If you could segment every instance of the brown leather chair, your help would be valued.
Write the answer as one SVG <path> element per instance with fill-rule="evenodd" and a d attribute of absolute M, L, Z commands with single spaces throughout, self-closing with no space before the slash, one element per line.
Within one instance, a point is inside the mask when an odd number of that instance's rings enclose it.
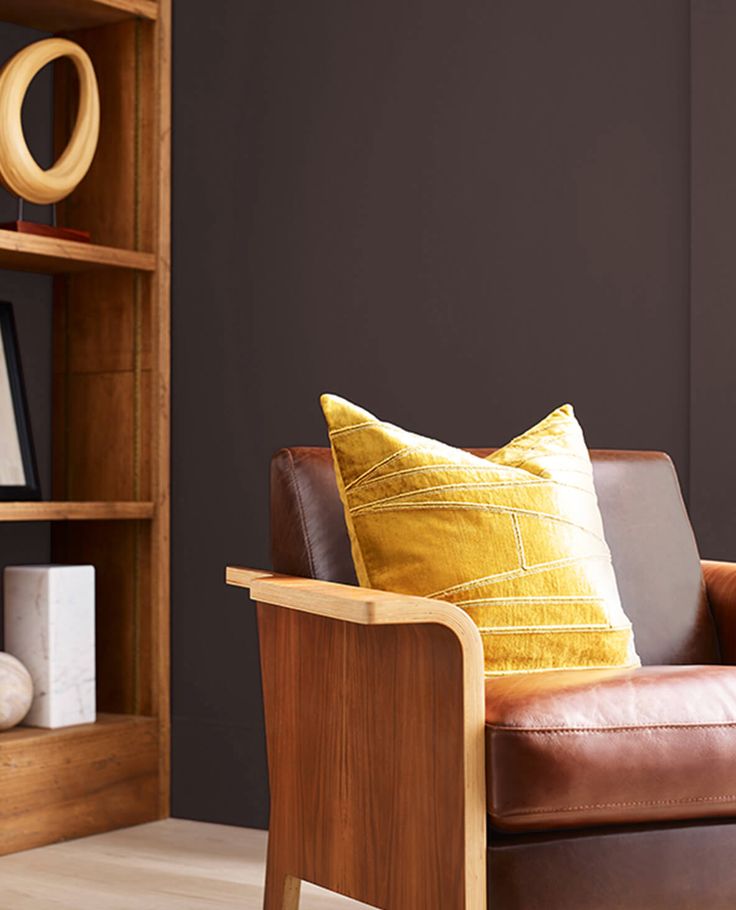
<path fill-rule="evenodd" d="M 736 668 L 736 564 L 701 562 L 671 460 L 661 453 L 592 451 L 596 486 L 624 606 L 634 625 L 642 668 L 634 671 L 564 671 L 491 679 L 483 685 L 479 634 L 463 612 L 449 604 L 357 588 L 329 449 L 295 448 L 279 451 L 272 462 L 272 553 L 275 575 L 240 569 L 228 569 L 229 582 L 251 588 L 258 610 L 272 804 L 265 909 L 295 910 L 303 879 L 385 910 L 613 910 L 734 910 L 736 895 Z"/>

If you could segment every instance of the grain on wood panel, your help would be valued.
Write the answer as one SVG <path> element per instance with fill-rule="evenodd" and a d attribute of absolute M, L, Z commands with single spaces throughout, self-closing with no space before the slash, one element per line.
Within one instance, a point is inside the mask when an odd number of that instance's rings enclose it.
<path fill-rule="evenodd" d="M 56 284 L 54 308 L 54 385 L 55 389 L 54 454 L 54 496 L 58 498 L 119 499 L 151 499 L 152 420 L 159 418 L 152 411 L 150 298 L 146 293 L 137 305 L 132 299 L 136 285 L 131 275 L 94 273 L 71 277 Z M 150 288 L 150 279 L 141 279 L 138 286 L 146 291 Z"/>
<path fill-rule="evenodd" d="M 138 249 L 155 249 L 160 238 L 157 234 L 159 202 L 158 185 L 161 178 L 160 165 L 162 158 L 158 152 L 158 141 L 160 137 L 157 125 L 157 117 L 159 113 L 158 92 L 166 89 L 157 77 L 159 58 L 159 37 L 168 28 L 165 20 L 158 23 L 156 28 L 136 23 L 136 67 L 135 72 L 137 98 L 136 102 L 138 125 L 134 139 L 134 166 L 138 188 L 139 199 L 134 222 L 134 246 Z"/>
<path fill-rule="evenodd" d="M 151 676 L 154 671 L 150 595 L 150 524 L 146 522 L 75 522 L 52 527 L 52 560 L 72 564 L 93 564 L 96 571 L 96 654 L 98 710 L 126 714 L 154 714 L 157 708 L 151 697 Z"/>
<path fill-rule="evenodd" d="M 58 484 L 54 489 L 54 496 L 86 500 L 151 500 L 151 424 L 154 417 L 151 411 L 151 372 L 147 370 L 136 374 L 128 372 L 88 373 L 71 373 L 61 379 L 67 390 L 65 395 L 59 394 L 64 421 L 58 421 L 58 448 L 64 451 L 59 454 L 55 476 Z"/>
<path fill-rule="evenodd" d="M 466 869 L 466 796 L 465 777 L 466 741 L 462 645 L 450 629 L 437 625 L 364 626 L 261 603 L 258 609 L 271 793 L 269 880 L 275 882 L 267 910 L 277 910 L 284 876 L 295 876 L 386 910 L 420 906 L 429 910 L 467 910 L 484 906 L 483 871 Z"/>
<path fill-rule="evenodd" d="M 158 816 L 158 740 L 157 721 L 147 718 L 102 718 L 98 723 L 56 731 L 18 730 L 0 736 L 0 805 L 2 809 L 2 836 L 0 840 L 0 855 L 28 849 L 59 839 L 77 837 L 150 820 Z"/>
<path fill-rule="evenodd" d="M 67 334 L 68 363 L 61 361 L 54 367 L 57 371 L 64 367 L 67 371 L 80 373 L 133 372 L 135 363 L 136 323 L 134 308 L 131 304 L 134 288 L 133 274 L 98 272 L 75 276 L 66 283 L 68 298 L 75 303 L 68 314 L 65 330 Z M 150 369 L 150 337 L 140 337 L 141 369 Z"/>
<path fill-rule="evenodd" d="M 134 386 L 134 376 L 126 371 L 96 374 L 71 374 L 68 379 L 69 387 L 69 400 L 67 405 L 68 439 L 65 495 L 75 499 L 136 499 L 135 483 L 134 418 L 131 402 Z"/>

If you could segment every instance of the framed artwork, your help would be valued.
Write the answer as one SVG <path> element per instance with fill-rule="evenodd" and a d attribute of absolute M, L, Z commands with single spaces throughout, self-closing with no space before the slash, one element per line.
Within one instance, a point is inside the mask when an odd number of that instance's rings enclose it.
<path fill-rule="evenodd" d="M 40 490 L 17 340 L 12 304 L 0 301 L 0 501 L 25 500 L 40 500 Z"/>

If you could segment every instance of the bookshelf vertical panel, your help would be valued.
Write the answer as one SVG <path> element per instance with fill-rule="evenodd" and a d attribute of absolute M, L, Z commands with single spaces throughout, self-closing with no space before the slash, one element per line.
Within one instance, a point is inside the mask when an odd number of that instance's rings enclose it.
<path fill-rule="evenodd" d="M 151 383 L 150 279 L 105 272 L 103 281 L 96 272 L 57 279 L 54 310 L 55 394 L 54 425 L 54 498 L 85 500 L 143 500 L 151 498 L 151 456 L 152 434 Z"/>
<path fill-rule="evenodd" d="M 171 139 L 171 0 L 159 0 L 157 26 L 149 31 L 153 66 L 150 146 L 152 170 L 148 172 L 152 182 L 148 189 L 152 202 L 152 240 L 158 264 L 155 274 L 150 276 L 151 294 L 150 320 L 152 365 L 150 394 L 151 410 L 151 497 L 156 505 L 151 530 L 152 574 L 152 597 L 156 607 L 151 614 L 151 698 L 160 723 L 159 778 L 159 812 L 163 817 L 169 813 L 170 799 L 170 354 L 171 336 L 170 313 L 170 277 L 171 255 L 170 219 L 171 209 L 170 181 Z"/>

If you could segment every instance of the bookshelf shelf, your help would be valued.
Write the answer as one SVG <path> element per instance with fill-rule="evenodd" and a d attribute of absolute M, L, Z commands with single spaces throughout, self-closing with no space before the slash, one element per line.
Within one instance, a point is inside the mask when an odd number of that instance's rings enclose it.
<path fill-rule="evenodd" d="M 142 520 L 154 518 L 154 505 L 150 502 L 129 501 L 125 502 L 44 502 L 0 502 L 0 522 L 17 521 L 57 521 L 124 520 Z"/>
<path fill-rule="evenodd" d="M 151 272 L 156 270 L 156 256 L 151 253 L 25 234 L 0 229 L 0 268 L 4 269 L 53 274 L 59 274 L 100 269 L 124 269 Z"/>
<path fill-rule="evenodd" d="M 0 21 L 6 21 L 45 31 L 56 32 L 107 25 L 138 17 L 152 21 L 157 19 L 160 5 L 154 0 L 0 0 Z"/>

